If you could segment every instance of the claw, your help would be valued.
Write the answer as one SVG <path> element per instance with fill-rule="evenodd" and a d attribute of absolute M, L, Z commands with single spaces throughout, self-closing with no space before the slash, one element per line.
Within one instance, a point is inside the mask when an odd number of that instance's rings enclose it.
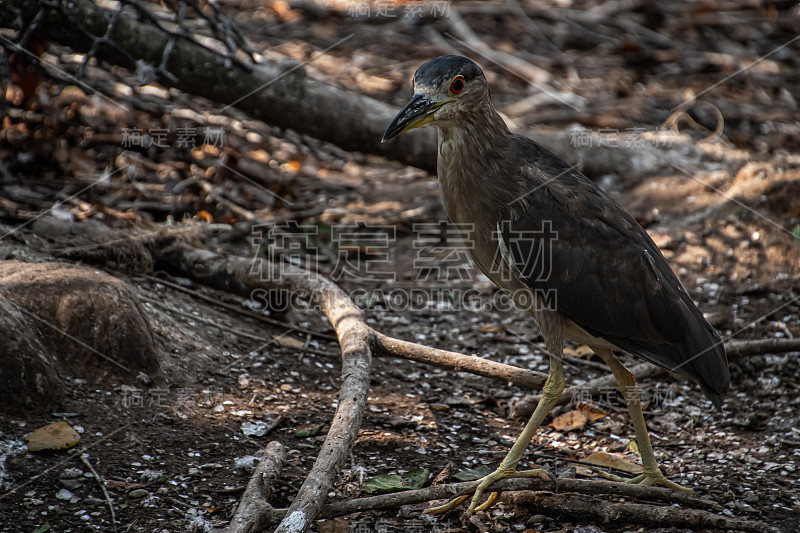
<path fill-rule="evenodd" d="M 500 492 L 491 492 L 487 500 L 480 505 L 475 507 L 475 511 L 483 511 L 487 509 L 492 506 L 499 497 Z M 467 513 L 468 515 L 472 514 L 468 509 Z"/>
<path fill-rule="evenodd" d="M 466 512 L 467 516 L 471 516 L 476 511 L 482 511 L 487 509 L 495 503 L 501 492 L 491 492 L 486 501 L 478 505 L 482 495 L 491 484 L 501 479 L 519 477 L 537 477 L 549 481 L 550 477 L 545 470 L 539 469 L 518 472 L 514 470 L 510 470 L 498 469 L 481 479 L 480 483 L 476 488 Z M 443 505 L 426 509 L 422 514 L 433 514 L 437 515 L 446 513 L 455 508 L 467 500 L 471 496 L 467 495 L 463 495 L 455 498 L 449 502 Z"/>
<path fill-rule="evenodd" d="M 448 512 L 458 506 L 469 498 L 469 495 L 463 495 L 455 498 L 443 505 L 438 506 L 429 508 L 422 511 L 422 514 L 440 515 Z"/>
<path fill-rule="evenodd" d="M 683 486 L 667 479 L 660 470 L 653 472 L 646 472 L 630 479 L 623 478 L 606 472 L 600 472 L 601 477 L 617 482 L 633 484 L 640 484 L 646 486 L 661 486 L 672 489 L 691 493 L 695 493 L 692 489 Z"/>

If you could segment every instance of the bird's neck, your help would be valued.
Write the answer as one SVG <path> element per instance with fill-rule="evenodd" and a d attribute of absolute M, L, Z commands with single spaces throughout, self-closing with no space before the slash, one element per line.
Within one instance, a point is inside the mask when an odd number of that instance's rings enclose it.
<path fill-rule="evenodd" d="M 439 158 L 444 157 L 445 161 L 471 156 L 478 158 L 490 152 L 505 149 L 509 144 L 511 133 L 502 118 L 490 103 L 472 110 L 470 114 L 453 121 L 444 121 L 438 124 L 439 128 Z"/>
<path fill-rule="evenodd" d="M 451 219 L 455 222 L 474 222 L 474 214 L 478 212 L 489 215 L 501 209 L 516 192 L 508 190 L 508 176 L 499 176 L 504 170 L 497 165 L 509 159 L 507 154 L 513 135 L 493 106 L 488 105 L 474 110 L 468 117 L 460 117 L 458 121 L 450 121 L 439 123 L 437 170 L 445 206 Z M 483 204 L 480 209 L 475 209 L 477 203 Z"/>
<path fill-rule="evenodd" d="M 492 238 L 497 224 L 515 198 L 519 198 L 518 180 L 511 175 L 513 158 L 510 149 L 513 136 L 498 113 L 490 105 L 457 122 L 439 122 L 438 159 L 437 168 L 443 200 L 449 217 L 459 228 L 466 243 L 470 243 L 470 254 L 481 271 L 492 279 L 493 263 L 497 256 Z"/>

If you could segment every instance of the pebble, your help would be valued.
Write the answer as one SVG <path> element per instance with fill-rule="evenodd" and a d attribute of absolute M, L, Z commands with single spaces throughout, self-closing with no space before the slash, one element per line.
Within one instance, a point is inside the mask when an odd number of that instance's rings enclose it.
<path fill-rule="evenodd" d="M 68 489 L 72 489 L 73 490 L 77 489 L 82 486 L 82 479 L 67 479 L 61 478 L 59 481 L 62 485 Z"/>
<path fill-rule="evenodd" d="M 80 477 L 84 475 L 83 471 L 77 468 L 66 468 L 60 477 L 63 479 L 69 479 L 76 478 Z"/>
<path fill-rule="evenodd" d="M 129 491 L 128 495 L 132 498 L 138 499 L 146 497 L 148 495 L 148 491 L 146 489 L 138 488 L 140 489 L 136 489 Z"/>
<path fill-rule="evenodd" d="M 542 523 L 548 518 L 544 515 L 538 514 L 531 517 L 526 521 L 526 525 L 531 526 Z"/>
<path fill-rule="evenodd" d="M 256 421 L 249 421 L 242 423 L 241 428 L 242 432 L 247 436 L 254 437 L 260 437 L 264 436 L 267 432 L 267 424 L 263 421 L 258 420 Z"/>

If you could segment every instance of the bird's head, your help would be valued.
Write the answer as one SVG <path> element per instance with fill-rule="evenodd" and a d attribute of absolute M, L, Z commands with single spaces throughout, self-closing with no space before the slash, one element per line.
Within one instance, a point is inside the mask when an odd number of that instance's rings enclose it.
<path fill-rule="evenodd" d="M 462 115 L 489 101 L 487 82 L 481 69 L 476 63 L 464 57 L 447 55 L 426 62 L 417 69 L 413 81 L 415 95 L 401 112 L 395 117 L 383 135 L 383 143 L 409 130 L 429 124 L 438 124 L 456 119 Z"/>

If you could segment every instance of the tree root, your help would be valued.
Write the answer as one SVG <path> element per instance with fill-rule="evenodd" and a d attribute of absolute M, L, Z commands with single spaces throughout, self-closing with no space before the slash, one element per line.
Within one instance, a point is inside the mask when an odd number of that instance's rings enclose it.
<path fill-rule="evenodd" d="M 274 520 L 275 510 L 268 502 L 273 483 L 280 475 L 286 460 L 286 451 L 281 443 L 272 440 L 266 447 L 261 460 L 248 483 L 244 493 L 235 513 L 224 533 L 250 533 L 259 531 L 268 526 Z"/>

